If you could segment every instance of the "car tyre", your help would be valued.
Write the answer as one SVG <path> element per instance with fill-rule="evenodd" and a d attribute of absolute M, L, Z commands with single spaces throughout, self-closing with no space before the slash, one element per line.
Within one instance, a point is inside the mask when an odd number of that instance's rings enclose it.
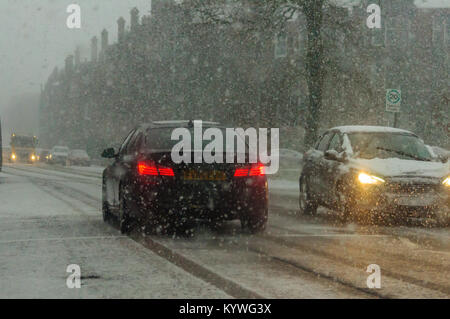
<path fill-rule="evenodd" d="M 107 223 L 112 219 L 112 215 L 110 211 L 109 212 L 108 204 L 105 202 L 103 202 L 102 207 L 102 214 L 103 220 L 106 224 Z"/>
<path fill-rule="evenodd" d="M 299 187 L 300 191 L 299 198 L 299 204 L 300 212 L 305 215 L 309 215 L 313 216 L 317 214 L 318 203 L 311 198 L 311 195 L 309 191 L 309 186 L 306 177 L 302 175 L 300 179 Z"/>
<path fill-rule="evenodd" d="M 121 185 L 119 196 L 119 229 L 122 234 L 127 234 L 131 231 L 132 227 L 132 219 L 130 215 L 128 201 L 125 188 Z"/>
<path fill-rule="evenodd" d="M 112 219 L 112 215 L 109 209 L 108 202 L 107 204 L 106 197 L 106 185 L 104 180 L 103 179 L 102 188 L 102 214 L 103 220 L 104 222 L 108 222 Z"/>
<path fill-rule="evenodd" d="M 254 234 L 256 233 L 263 232 L 266 228 L 267 223 L 268 219 L 268 211 L 267 207 L 263 208 L 259 208 L 257 212 L 258 213 L 253 212 L 243 215 L 240 219 L 242 228 L 247 230 L 251 232 L 250 233 Z"/>

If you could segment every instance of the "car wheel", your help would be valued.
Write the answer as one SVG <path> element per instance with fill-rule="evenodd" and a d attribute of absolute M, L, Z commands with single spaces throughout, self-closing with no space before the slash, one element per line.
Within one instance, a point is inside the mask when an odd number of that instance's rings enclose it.
<path fill-rule="evenodd" d="M 103 220 L 106 224 L 107 223 L 112 219 L 112 216 L 109 210 L 108 205 L 106 202 L 103 202 L 102 207 L 102 214 Z"/>
<path fill-rule="evenodd" d="M 267 207 L 263 208 L 259 208 L 256 213 L 254 211 L 244 215 L 240 218 L 242 228 L 248 230 L 252 233 L 258 233 L 264 231 L 266 228 L 268 217 L 268 211 Z"/>
<path fill-rule="evenodd" d="M 126 192 L 123 186 L 120 188 L 119 199 L 119 229 L 122 234 L 126 234 L 130 232 L 132 224 L 132 220 L 130 216 L 129 207 L 127 203 L 127 197 Z"/>
<path fill-rule="evenodd" d="M 112 215 L 110 211 L 109 210 L 108 204 L 106 200 L 106 184 L 103 178 L 102 189 L 102 214 L 103 220 L 104 222 L 108 222 L 112 219 Z"/>
<path fill-rule="evenodd" d="M 352 215 L 353 207 L 350 203 L 348 198 L 347 197 L 343 192 L 342 188 L 338 186 L 337 192 L 337 196 L 339 200 L 338 210 L 340 214 L 339 217 L 340 221 L 344 223 L 348 221 L 351 215 Z"/>
<path fill-rule="evenodd" d="M 309 215 L 313 216 L 316 215 L 318 206 L 317 202 L 311 199 L 311 195 L 309 190 L 309 186 L 307 180 L 305 176 L 300 177 L 300 183 L 299 187 L 300 191 L 299 198 L 299 205 L 300 211 L 302 214 Z"/>

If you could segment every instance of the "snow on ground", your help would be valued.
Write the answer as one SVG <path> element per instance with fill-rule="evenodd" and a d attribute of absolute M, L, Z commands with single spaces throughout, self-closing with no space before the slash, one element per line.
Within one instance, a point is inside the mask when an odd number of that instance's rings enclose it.
<path fill-rule="evenodd" d="M 0 269 L 0 298 L 230 298 L 226 293 L 175 266 L 127 237 L 121 236 L 119 232 L 102 221 L 100 210 L 86 205 L 55 190 L 64 187 L 60 179 L 43 178 L 42 174 L 30 174 L 32 179 L 16 175 L 18 171 L 6 167 L 0 175 L 0 257 L 2 261 Z M 65 270 L 69 264 L 77 264 L 81 267 L 82 289 L 68 289 L 65 281 L 69 275 Z M 67 185 L 73 186 L 69 179 Z"/>
<path fill-rule="evenodd" d="M 105 168 L 106 167 L 93 165 L 91 166 L 68 166 L 67 168 L 84 172 L 90 172 L 97 173 L 101 174 Z"/>

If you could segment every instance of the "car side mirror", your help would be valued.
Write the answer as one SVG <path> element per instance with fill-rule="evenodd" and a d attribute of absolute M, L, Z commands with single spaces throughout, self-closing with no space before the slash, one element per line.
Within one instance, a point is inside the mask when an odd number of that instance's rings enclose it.
<path fill-rule="evenodd" d="M 324 154 L 325 159 L 330 160 L 342 162 L 346 162 L 347 160 L 347 155 L 345 151 L 344 151 L 340 153 L 335 150 L 327 150 Z"/>
<path fill-rule="evenodd" d="M 450 158 L 449 156 L 441 155 L 437 157 L 439 158 L 438 159 L 443 163 L 447 163 L 448 162 Z"/>
<path fill-rule="evenodd" d="M 114 148 L 108 148 L 104 150 L 101 155 L 104 158 L 115 158 L 117 156 L 116 152 Z"/>
<path fill-rule="evenodd" d="M 332 160 L 337 161 L 339 157 L 339 153 L 335 150 L 329 150 L 325 151 L 324 155 L 325 159 L 330 160 Z"/>

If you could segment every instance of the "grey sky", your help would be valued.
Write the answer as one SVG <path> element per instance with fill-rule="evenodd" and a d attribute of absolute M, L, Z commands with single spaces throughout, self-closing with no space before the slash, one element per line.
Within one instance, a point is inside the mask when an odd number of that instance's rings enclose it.
<path fill-rule="evenodd" d="M 75 50 L 76 45 L 81 45 L 83 50 L 83 59 L 88 57 L 90 38 L 95 35 L 100 36 L 101 29 L 106 28 L 110 33 L 110 43 L 117 39 L 117 26 L 116 22 L 119 16 L 124 16 L 129 27 L 129 10 L 135 6 L 140 10 L 141 16 L 151 11 L 151 0 L 11 0 L 0 0 L 0 23 L 1 27 L 0 42 L 0 115 L 7 107 L 11 97 L 25 92 L 39 92 L 40 84 L 44 83 L 55 66 L 63 66 L 64 58 Z M 77 30 L 67 29 L 66 20 L 69 15 L 66 11 L 67 5 L 77 3 L 81 8 L 82 28 Z"/>

